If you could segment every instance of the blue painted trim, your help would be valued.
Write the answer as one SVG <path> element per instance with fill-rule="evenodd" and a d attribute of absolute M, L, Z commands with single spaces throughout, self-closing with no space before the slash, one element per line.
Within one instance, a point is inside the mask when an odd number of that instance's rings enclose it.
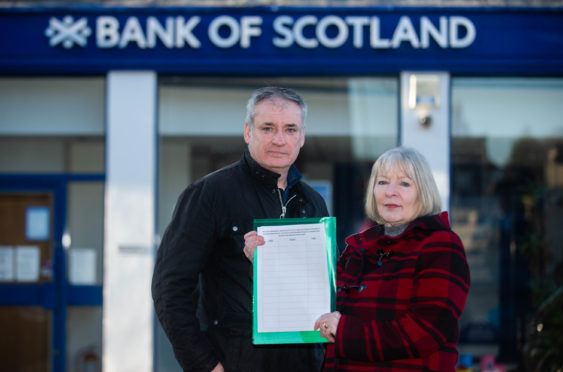
<path fill-rule="evenodd" d="M 68 306 L 101 306 L 103 302 L 103 285 L 69 285 L 67 288 L 67 292 Z"/>
<path fill-rule="evenodd" d="M 4 284 L 0 285 L 0 306 L 40 306 L 50 310 L 55 309 L 55 287 L 53 283 L 45 283 L 43 284 Z"/>
<path fill-rule="evenodd" d="M 53 371 L 66 371 L 66 331 L 67 301 L 65 289 L 67 285 L 66 274 L 67 270 L 66 257 L 62 243 L 63 232 L 66 225 L 67 197 L 67 182 L 59 182 L 54 193 L 54 216 L 53 262 L 54 274 L 53 278 L 55 285 L 57 297 L 56 301 L 57 311 L 53 311 L 53 328 L 52 332 L 53 342 Z"/>
<path fill-rule="evenodd" d="M 61 182 L 86 182 L 105 181 L 106 178 L 104 173 L 82 174 L 68 174 L 64 173 L 60 174 L 36 174 L 14 173 L 0 173 L 0 190 L 10 188 L 17 186 L 24 190 L 35 190 L 44 188 L 46 186 L 52 187 Z"/>
<path fill-rule="evenodd" d="M 331 6 L 325 7 L 303 6 L 255 6 L 235 7 L 219 6 L 215 7 L 193 6 L 152 6 L 140 7 L 112 6 L 96 4 L 78 4 L 70 6 L 66 5 L 56 6 L 39 6 L 0 8 L 0 13 L 35 13 L 58 12 L 70 12 L 75 11 L 96 13 L 101 12 L 108 13 L 137 13 L 152 14 L 156 12 L 169 13 L 175 13 L 179 12 L 186 13 L 197 12 L 203 14 L 228 14 L 232 15 L 262 12 L 299 13 L 323 13 L 372 12 L 391 13 L 398 12 L 422 12 L 432 14 L 448 12 L 479 13 L 484 12 L 491 13 L 500 12 L 519 13 L 552 12 L 563 11 L 563 7 L 533 6 L 450 6 L 445 7 L 427 6 L 401 6 L 397 5 L 383 6 Z"/>

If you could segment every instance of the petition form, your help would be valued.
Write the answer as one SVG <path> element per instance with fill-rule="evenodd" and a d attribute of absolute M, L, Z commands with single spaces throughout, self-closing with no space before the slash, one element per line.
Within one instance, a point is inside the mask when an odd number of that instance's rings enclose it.
<path fill-rule="evenodd" d="M 321 223 L 307 224 L 259 226 L 257 232 L 265 238 L 265 245 L 258 247 L 258 254 L 255 262 L 257 275 L 255 278 L 257 286 L 257 322 L 258 332 L 280 332 L 313 331 L 314 322 L 320 315 L 331 311 L 330 279 L 328 268 L 325 231 Z"/>

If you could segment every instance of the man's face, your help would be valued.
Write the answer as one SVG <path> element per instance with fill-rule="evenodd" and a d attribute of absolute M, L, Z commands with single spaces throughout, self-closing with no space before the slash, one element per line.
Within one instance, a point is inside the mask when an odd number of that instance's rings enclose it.
<path fill-rule="evenodd" d="M 295 161 L 301 148 L 304 144 L 305 136 L 302 120 L 301 108 L 297 103 L 279 98 L 262 100 L 256 105 L 254 125 L 245 122 L 244 137 L 245 141 L 248 145 L 250 153 L 253 159 L 264 168 L 283 175 L 287 173 L 289 168 Z"/>

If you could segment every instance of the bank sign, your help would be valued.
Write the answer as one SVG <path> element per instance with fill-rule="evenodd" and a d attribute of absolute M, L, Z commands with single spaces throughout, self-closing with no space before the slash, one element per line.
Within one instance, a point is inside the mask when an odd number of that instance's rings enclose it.
<path fill-rule="evenodd" d="M 395 73 L 402 70 L 435 69 L 459 73 L 554 74 L 563 73 L 563 12 L 551 10 L 440 8 L 293 8 L 271 7 L 247 8 L 95 8 L 56 8 L 0 10 L 0 73 L 101 73 L 118 69 L 150 69 L 163 73 L 214 74 L 346 74 Z"/>

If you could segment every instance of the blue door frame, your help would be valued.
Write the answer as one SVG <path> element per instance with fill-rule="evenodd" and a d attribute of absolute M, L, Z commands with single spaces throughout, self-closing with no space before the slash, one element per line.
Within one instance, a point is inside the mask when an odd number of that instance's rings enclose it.
<path fill-rule="evenodd" d="M 66 257 L 62 243 L 63 232 L 66 225 L 67 205 L 67 191 L 69 182 L 105 182 L 105 174 L 58 174 L 40 175 L 0 174 L 0 192 L 50 192 L 53 196 L 53 238 L 52 242 L 53 256 L 53 278 L 52 282 L 25 286 L 5 284 L 0 287 L 0 306 L 39 306 L 52 311 L 52 335 L 50 355 L 51 355 L 52 372 L 66 372 L 66 322 L 68 306 L 101 306 L 103 297 L 102 292 L 103 285 L 69 285 L 66 274 L 67 270 Z"/>

